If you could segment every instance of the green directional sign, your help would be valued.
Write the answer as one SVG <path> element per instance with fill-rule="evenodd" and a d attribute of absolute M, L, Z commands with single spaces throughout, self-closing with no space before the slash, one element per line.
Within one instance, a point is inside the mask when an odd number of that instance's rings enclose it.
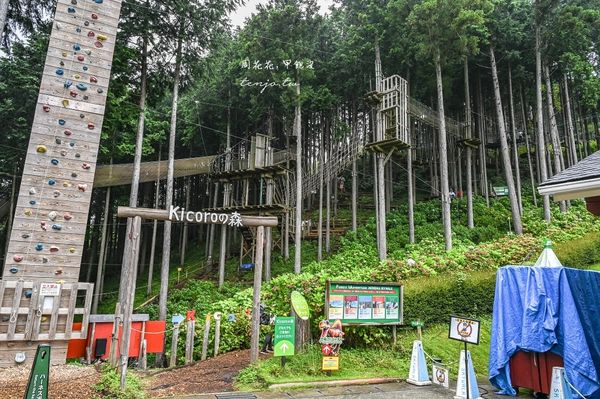
<path fill-rule="evenodd" d="M 310 315 L 309 307 L 307 301 L 301 293 L 297 291 L 293 291 L 291 294 L 291 303 L 294 310 L 298 317 L 304 320 L 308 320 Z"/>
<path fill-rule="evenodd" d="M 49 374 L 50 358 L 50 345 L 43 344 L 38 346 L 30 375 L 26 393 L 24 399 L 48 399 Z"/>
<path fill-rule="evenodd" d="M 274 347 L 274 356 L 291 356 L 295 354 L 295 317 L 281 317 L 277 316 L 275 320 Z"/>

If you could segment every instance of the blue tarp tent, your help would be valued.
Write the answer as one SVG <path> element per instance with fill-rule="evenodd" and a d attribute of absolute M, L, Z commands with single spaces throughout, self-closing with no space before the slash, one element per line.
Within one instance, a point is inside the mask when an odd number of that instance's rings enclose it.
<path fill-rule="evenodd" d="M 490 348 L 489 371 L 490 382 L 499 389 L 500 394 L 517 395 L 511 384 L 509 360 L 519 350 L 535 352 L 552 352 L 563 357 L 567 380 L 587 398 L 600 399 L 600 272 L 587 271 L 560 267 L 505 266 L 499 269 L 497 274 Z"/>

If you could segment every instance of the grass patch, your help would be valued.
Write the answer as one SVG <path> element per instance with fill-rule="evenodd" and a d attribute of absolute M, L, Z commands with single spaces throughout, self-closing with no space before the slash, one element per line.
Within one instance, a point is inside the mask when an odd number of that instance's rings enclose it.
<path fill-rule="evenodd" d="M 147 397 L 143 389 L 142 383 L 139 377 L 134 373 L 128 372 L 126 376 L 126 387 L 124 391 L 120 391 L 120 376 L 116 369 L 107 366 L 102 369 L 102 375 L 101 379 L 94 387 L 94 388 L 102 398 L 123 399 L 143 399 Z"/>
<path fill-rule="evenodd" d="M 398 332 L 398 344 L 392 348 L 345 348 L 342 344 L 340 364 L 341 369 L 329 376 L 320 370 L 322 357 L 319 345 L 311 345 L 305 352 L 289 358 L 285 367 L 281 367 L 280 359 L 274 357 L 261 361 L 242 370 L 236 380 L 236 388 L 245 391 L 264 389 L 273 384 L 292 382 L 308 382 L 332 380 L 375 378 L 391 377 L 405 379 L 408 375 L 413 341 L 417 338 L 416 330 L 403 329 Z M 443 362 L 449 365 L 451 375 L 455 378 L 458 371 L 458 361 L 463 344 L 448 339 L 448 324 L 438 324 L 430 327 L 426 326 L 423 331 L 423 340 L 425 351 L 431 356 L 441 358 Z M 469 345 L 478 377 L 485 377 L 487 373 L 491 324 L 491 317 L 481 318 L 481 334 L 480 345 Z"/>

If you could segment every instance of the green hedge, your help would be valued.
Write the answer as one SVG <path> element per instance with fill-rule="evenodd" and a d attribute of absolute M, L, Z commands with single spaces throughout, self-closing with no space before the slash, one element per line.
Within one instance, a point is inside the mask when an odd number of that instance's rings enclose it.
<path fill-rule="evenodd" d="M 447 322 L 450 315 L 455 314 L 474 317 L 488 315 L 492 313 L 496 276 L 496 271 L 486 271 L 467 274 L 463 273 L 458 273 L 451 275 L 414 279 L 407 281 L 404 294 L 405 323 L 410 325 L 410 321 L 418 319 L 428 324 Z"/>
<path fill-rule="evenodd" d="M 593 264 L 600 263 L 600 232 L 592 232 L 581 238 L 558 244 L 554 248 L 556 255 L 563 264 L 570 267 L 581 268 L 585 268 Z"/>

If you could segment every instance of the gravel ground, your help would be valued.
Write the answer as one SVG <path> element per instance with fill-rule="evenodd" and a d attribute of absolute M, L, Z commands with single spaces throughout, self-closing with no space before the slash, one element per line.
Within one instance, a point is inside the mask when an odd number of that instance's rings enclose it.
<path fill-rule="evenodd" d="M 92 386 L 99 381 L 100 375 L 96 369 L 92 366 L 69 365 L 51 366 L 50 370 L 49 391 L 49 398 L 56 399 L 71 399 L 92 398 L 96 393 Z M 23 399 L 30 372 L 30 367 L 11 367 L 11 368 L 0 370 L 0 398 L 5 399 Z"/>

